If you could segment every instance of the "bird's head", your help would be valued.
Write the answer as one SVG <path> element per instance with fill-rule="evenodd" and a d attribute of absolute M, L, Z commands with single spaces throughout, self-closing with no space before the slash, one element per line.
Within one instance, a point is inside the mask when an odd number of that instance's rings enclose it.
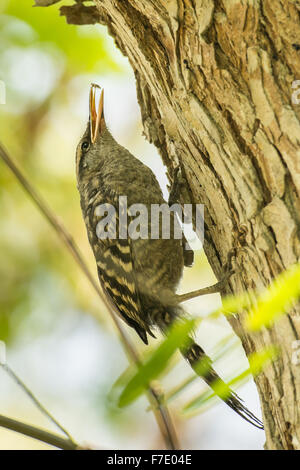
<path fill-rule="evenodd" d="M 107 129 L 104 117 L 103 103 L 104 99 L 104 90 L 94 83 L 91 86 L 89 98 L 89 120 L 85 131 L 77 146 L 76 155 L 76 168 L 77 178 L 80 182 L 84 174 L 87 174 L 99 166 L 99 160 L 101 157 L 101 153 L 103 153 L 105 145 L 111 136 Z M 98 100 L 98 106 L 95 104 Z"/>

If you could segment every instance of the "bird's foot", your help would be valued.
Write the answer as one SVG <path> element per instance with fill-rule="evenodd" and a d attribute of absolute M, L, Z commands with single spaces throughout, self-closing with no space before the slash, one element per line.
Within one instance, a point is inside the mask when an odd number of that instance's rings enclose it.
<path fill-rule="evenodd" d="M 225 266 L 225 271 L 223 276 L 220 281 L 213 285 L 208 287 L 203 288 L 184 294 L 176 295 L 176 300 L 177 304 L 181 303 L 199 296 L 211 294 L 216 293 L 223 291 L 227 284 L 230 278 L 235 272 L 232 266 L 232 260 L 235 255 L 235 251 L 234 249 L 229 252 L 227 259 L 227 262 Z"/>

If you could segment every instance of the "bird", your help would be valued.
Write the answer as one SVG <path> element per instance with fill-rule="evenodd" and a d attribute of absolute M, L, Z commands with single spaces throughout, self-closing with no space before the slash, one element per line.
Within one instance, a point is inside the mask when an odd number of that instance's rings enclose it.
<path fill-rule="evenodd" d="M 152 206 L 175 203 L 182 184 L 181 172 L 176 169 L 168 203 L 164 199 L 160 185 L 152 170 L 116 141 L 108 128 L 104 115 L 104 89 L 93 83 L 90 88 L 89 101 L 89 117 L 86 128 L 76 148 L 76 175 L 82 213 L 90 245 L 95 258 L 99 281 L 105 294 L 114 305 L 118 314 L 130 327 L 134 329 L 144 343 L 148 345 L 148 336 L 154 336 L 155 328 L 165 335 L 176 320 L 184 317 L 186 313 L 180 304 L 185 300 L 207 293 L 208 289 L 200 289 L 187 294 L 178 295 L 176 291 L 183 274 L 183 268 L 193 265 L 193 252 L 182 235 L 181 239 L 174 236 L 173 228 L 169 238 L 157 237 L 131 237 L 127 234 L 120 236 L 121 220 L 123 216 L 131 223 L 134 219 L 132 212 L 128 209 L 136 205 L 145 207 L 150 213 Z M 258 428 L 263 429 L 263 424 L 253 413 L 246 408 L 236 393 L 222 380 L 214 369 L 210 358 L 191 336 L 180 351 L 195 372 L 212 388 L 228 406 L 244 419 Z M 233 272 L 229 269 L 223 280 L 213 286 L 208 292 L 218 292 Z M 103 229 L 103 222 L 109 213 L 114 216 L 108 219 L 106 234 L 99 235 L 99 227 Z M 176 213 L 170 211 L 170 228 L 175 227 Z M 220 395 L 217 388 L 221 384 L 226 392 Z M 145 226 L 150 230 L 150 221 Z"/>

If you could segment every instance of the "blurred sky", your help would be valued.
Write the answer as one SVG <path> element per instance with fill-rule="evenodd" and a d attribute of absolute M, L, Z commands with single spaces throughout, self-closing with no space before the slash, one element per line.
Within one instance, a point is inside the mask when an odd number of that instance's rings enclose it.
<path fill-rule="evenodd" d="M 8 362 L 39 398 L 76 439 L 107 448 L 162 448 L 162 442 L 152 414 L 147 409 L 147 401 L 143 398 L 126 410 L 118 410 L 110 393 L 113 384 L 129 365 L 117 335 L 105 310 L 71 257 L 4 165 L 0 161 L 0 338 L 6 342 Z M 96 82 L 105 88 L 105 115 L 110 129 L 115 138 L 153 169 L 166 195 L 167 181 L 164 168 L 155 148 L 144 140 L 135 87 L 135 79 L 127 61 L 116 48 L 103 26 L 68 26 L 64 18 L 59 17 L 57 5 L 46 9 L 32 8 L 32 0 L 3 0 L 0 6 L 0 78 L 6 86 L 6 105 L 0 105 L 0 138 L 24 172 L 73 235 L 94 274 L 95 268 L 81 216 L 75 178 L 75 147 L 86 125 L 88 114 L 88 98 L 90 82 Z M 222 403 L 189 420 L 180 415 L 181 406 L 207 387 L 199 379 L 171 404 L 182 447 L 189 449 L 261 449 L 264 442 L 264 435 L 237 416 Z M 12 380 L 0 368 L 0 413 L 53 430 L 53 426 L 37 411 Z M 231 334 L 231 329 L 224 318 L 213 321 L 203 321 L 197 333 L 198 341 L 211 354 L 220 340 Z M 202 252 L 197 252 L 195 266 L 185 272 L 181 292 L 212 284 L 215 279 Z M 238 341 L 232 342 L 237 346 L 216 363 L 216 368 L 225 379 L 248 367 L 243 351 Z M 0 428 L 0 449 L 36 449 L 49 447 L 36 441 Z M 205 316 L 220 304 L 219 295 L 213 295 L 191 301 L 186 306 L 190 313 Z M 179 357 L 173 369 L 163 380 L 164 389 L 169 390 L 190 375 L 189 367 Z M 258 397 L 254 384 L 251 380 L 238 391 L 252 411 L 260 416 Z M 130 335 L 142 352 L 146 349 L 130 330 Z"/>

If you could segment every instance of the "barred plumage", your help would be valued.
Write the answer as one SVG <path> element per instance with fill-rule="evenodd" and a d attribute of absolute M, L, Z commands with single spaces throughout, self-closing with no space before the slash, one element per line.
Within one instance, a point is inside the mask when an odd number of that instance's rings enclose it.
<path fill-rule="evenodd" d="M 176 291 L 184 266 L 190 266 L 193 261 L 193 252 L 187 247 L 185 239 L 175 239 L 172 229 L 170 239 L 133 238 L 127 237 L 123 238 L 118 236 L 121 225 L 120 218 L 125 214 L 130 222 L 133 216 L 125 208 L 137 203 L 142 204 L 150 211 L 152 204 L 165 204 L 161 189 L 152 171 L 116 142 L 106 127 L 103 112 L 103 92 L 101 96 L 98 113 L 95 109 L 95 86 L 91 86 L 90 121 L 77 149 L 76 159 L 77 177 L 82 210 L 90 243 L 96 260 L 99 279 L 104 291 L 113 303 L 126 323 L 135 329 L 143 341 L 147 344 L 147 334 L 153 335 L 152 330 L 157 326 L 164 334 L 176 317 L 184 315 L 183 309 L 179 306 Z M 189 345 L 181 351 L 194 370 L 199 373 L 197 366 L 202 359 L 208 365 L 206 372 L 201 374 L 206 382 L 214 389 L 216 381 L 222 381 L 214 370 L 210 360 L 200 346 L 190 339 Z M 98 209 L 101 204 L 108 204 L 115 208 L 116 224 L 108 225 L 110 233 L 116 237 L 102 239 L 96 231 L 103 220 L 104 214 Z M 243 406 L 238 396 L 228 388 L 228 394 L 223 400 L 241 416 L 255 426 L 262 427 L 262 423 Z M 120 196 L 127 196 L 128 206 L 119 208 Z M 171 228 L 177 215 L 171 214 Z M 176 197 L 176 190 L 171 190 L 171 198 Z M 148 220 L 148 230 L 152 229 Z"/>

